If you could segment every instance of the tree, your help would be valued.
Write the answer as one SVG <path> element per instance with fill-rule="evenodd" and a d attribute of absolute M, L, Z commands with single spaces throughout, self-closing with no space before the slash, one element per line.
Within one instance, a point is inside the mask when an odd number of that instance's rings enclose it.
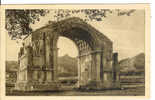
<path fill-rule="evenodd" d="M 40 16 L 44 16 L 52 10 L 40 9 L 31 9 L 27 10 L 23 9 L 22 10 L 12 9 L 7 9 L 6 12 L 6 29 L 8 32 L 8 33 L 12 40 L 13 39 L 21 39 L 22 36 L 25 35 L 31 34 L 33 30 L 32 29 L 30 26 L 30 24 L 35 24 L 36 21 L 40 21 Z M 106 16 L 107 18 L 107 13 L 112 13 L 117 12 L 117 15 L 120 16 L 125 15 L 129 16 L 135 11 L 134 9 L 128 10 L 122 10 L 118 9 L 114 10 L 108 9 L 78 9 L 74 10 L 64 9 L 53 9 L 53 13 L 52 15 L 56 20 L 54 21 L 59 21 L 66 18 L 71 17 L 76 14 L 80 14 L 80 13 L 85 15 L 84 21 L 102 21 Z"/>
<path fill-rule="evenodd" d="M 5 11 L 6 23 L 5 27 L 8 32 L 9 36 L 11 36 L 11 39 L 21 39 L 21 36 L 31 34 L 32 30 L 32 27 L 31 29 L 30 25 L 32 22 L 34 25 L 35 21 L 39 21 L 40 20 L 40 16 L 45 16 L 48 12 L 48 10 L 38 9 L 27 10 L 23 9 L 22 10 L 12 9 L 8 9 Z"/>

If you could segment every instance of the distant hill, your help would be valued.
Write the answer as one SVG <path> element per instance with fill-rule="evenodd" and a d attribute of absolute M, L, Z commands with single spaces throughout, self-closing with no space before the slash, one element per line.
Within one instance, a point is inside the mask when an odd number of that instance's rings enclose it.
<path fill-rule="evenodd" d="M 77 63 L 77 59 L 69 56 L 67 55 L 65 55 L 61 57 L 58 57 L 58 76 L 64 76 L 62 77 L 69 76 L 77 76 L 78 72 L 76 71 L 78 70 Z M 18 66 L 19 66 L 17 61 L 6 61 L 6 71 L 17 71 Z"/>
<path fill-rule="evenodd" d="M 145 70 L 145 54 L 143 53 L 141 53 L 131 58 L 127 58 L 122 60 L 119 62 L 120 66 L 120 70 L 123 72 L 131 72 L 129 71 L 138 72 L 144 72 Z"/>
<path fill-rule="evenodd" d="M 70 76 L 77 76 L 78 74 L 77 59 L 69 56 L 68 55 L 64 55 L 64 56 L 58 58 L 58 76 L 63 76 L 61 77 Z"/>
<path fill-rule="evenodd" d="M 17 71 L 18 66 L 19 66 L 17 61 L 6 61 L 6 71 Z"/>

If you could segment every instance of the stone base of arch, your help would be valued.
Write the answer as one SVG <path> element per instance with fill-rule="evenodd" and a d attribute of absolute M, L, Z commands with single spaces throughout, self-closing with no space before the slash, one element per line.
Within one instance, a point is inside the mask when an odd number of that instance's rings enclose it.
<path fill-rule="evenodd" d="M 27 68 L 19 71 L 18 74 L 19 74 L 18 77 L 17 82 L 15 88 L 15 90 L 24 91 L 58 91 L 60 87 L 60 85 L 58 81 L 56 81 L 58 80 L 54 78 L 53 73 L 54 75 L 54 70 L 52 68 L 44 66 L 27 66 Z M 22 73 L 25 72 L 26 72 L 25 77 L 24 75 L 25 79 L 24 81 L 20 79 L 19 75 L 20 77 L 20 74 L 23 78 Z M 37 76 L 40 75 L 40 77 Z"/>
<path fill-rule="evenodd" d="M 121 88 L 120 83 L 120 81 L 114 81 L 116 82 L 108 81 L 103 81 L 105 82 L 101 81 L 91 81 L 87 83 L 88 84 L 82 85 L 78 84 L 78 88 L 81 89 L 90 89 L 99 90 L 112 89 L 120 89 Z"/>
<path fill-rule="evenodd" d="M 62 89 L 58 82 L 46 82 L 42 83 L 36 82 L 38 83 L 32 82 L 27 82 L 23 83 L 25 82 L 19 82 L 21 83 L 17 83 L 16 86 L 15 90 L 24 91 L 57 91 L 62 90 Z M 118 82 L 110 83 L 112 82 L 101 82 L 95 81 L 97 82 L 93 83 L 90 82 L 84 85 L 79 85 L 75 88 L 80 89 L 86 89 L 84 90 L 90 89 L 97 90 L 112 89 L 118 89 L 120 88 L 120 84 L 119 80 Z"/>
<path fill-rule="evenodd" d="M 42 83 L 36 82 L 38 83 L 34 82 L 29 82 L 25 83 L 19 82 L 21 83 L 17 83 L 16 86 L 16 90 L 23 91 L 58 91 L 59 90 L 59 86 L 57 82 L 46 82 Z"/>

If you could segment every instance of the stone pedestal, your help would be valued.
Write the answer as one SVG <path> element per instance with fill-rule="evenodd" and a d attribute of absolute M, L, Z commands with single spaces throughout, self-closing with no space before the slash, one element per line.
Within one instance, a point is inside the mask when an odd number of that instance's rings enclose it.
<path fill-rule="evenodd" d="M 14 89 L 21 91 L 58 91 L 60 86 L 59 86 L 57 82 L 20 82 L 16 84 L 16 88 Z"/>
<path fill-rule="evenodd" d="M 31 69 L 29 69 L 27 74 L 28 76 L 27 75 L 27 80 L 23 81 L 19 80 L 17 80 L 16 87 L 17 90 L 26 91 L 55 91 L 59 90 L 59 86 L 60 87 L 58 82 L 54 80 L 52 80 L 52 71 L 50 70 L 53 70 L 48 68 L 44 69 L 46 68 L 42 69 L 36 68 L 31 67 Z"/>

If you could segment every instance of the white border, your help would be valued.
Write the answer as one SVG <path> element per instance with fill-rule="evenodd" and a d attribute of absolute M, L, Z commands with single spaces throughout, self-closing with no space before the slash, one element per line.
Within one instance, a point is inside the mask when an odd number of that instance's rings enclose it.
<path fill-rule="evenodd" d="M 51 97 L 46 97 L 46 99 L 59 99 L 59 100 L 62 99 L 62 97 L 52 97 L 52 98 Z M 65 98 L 63 98 L 63 99 L 65 99 L 65 100 L 73 100 L 73 98 L 72 97 L 67 97 L 65 96 Z M 44 97 L 43 98 L 42 97 L 40 98 L 38 97 L 37 100 L 44 100 L 45 98 Z M 3 42 L 4 43 L 5 39 L 1 37 L 1 44 Z M 135 100 L 134 98 L 126 98 L 126 100 L 131 100 L 132 99 L 132 100 Z M 91 97 L 91 98 L 89 98 L 89 99 L 94 100 L 96 99 L 96 97 Z M 151 37 L 151 40 L 155 42 L 155 38 Z M 151 48 L 151 51 L 155 51 L 155 48 L 153 47 L 153 48 Z M 88 99 L 88 98 L 82 97 L 81 99 Z M 17 98 L 16 99 L 11 97 L 10 100 L 13 99 L 16 100 Z M 152 67 L 151 69 L 153 70 L 155 70 L 155 68 Z M 102 97 L 101 98 L 99 97 L 97 99 L 104 99 Z M 139 98 L 139 100 L 144 100 L 145 99 Z M 114 96 L 116 100 L 118 100 L 118 98 Z M 152 26 L 152 31 L 153 31 L 154 27 Z M 125 98 L 119 99 L 119 100 L 123 100 Z M 151 36 L 155 36 L 155 35 L 151 34 Z M 155 96 L 153 95 L 154 93 L 152 92 L 152 96 Z M 20 99 L 23 98 L 23 97 L 20 98 L 20 97 L 18 99 L 20 100 Z M 1 59 L 2 62 L 4 62 L 2 61 L 4 58 Z M 26 97 L 27 99 L 29 99 L 29 97 Z M 31 99 L 35 99 L 35 98 L 32 98 L 30 97 Z M 152 42 L 152 45 L 153 45 L 153 42 Z M 1 53 L 2 55 L 5 55 Z M 153 91 L 154 88 L 153 89 L 151 89 Z M 154 61 L 152 60 L 152 62 Z M 152 74 L 151 76 L 153 76 Z M 107 98 L 109 100 L 109 98 Z M 153 98 L 151 100 L 153 100 Z M 5 50 L 3 49 L 3 50 Z M 153 6 L 153 5 L 152 5 Z M 152 33 L 153 33 L 153 32 Z M 4 47 L 3 47 L 4 48 Z M 1 51 L 2 52 L 2 51 Z M 154 53 L 155 54 L 155 53 Z M 2 57 L 2 56 L 1 56 Z M 153 64 L 153 63 L 152 63 Z M 152 71 L 151 71 L 152 72 Z M 152 73 L 153 74 L 153 73 Z M 154 73 L 155 74 L 155 73 Z M 3 78 L 3 77 L 2 77 Z M 153 79 L 153 78 L 152 79 Z M 155 79 L 155 78 L 154 78 Z M 2 80 L 3 80 L 3 79 Z M 155 82 L 155 81 L 154 81 Z M 152 85 L 153 85 L 153 84 Z M 2 89 L 2 88 L 1 88 Z M 75 99 L 75 98 L 74 98 Z M 76 98 L 77 99 L 77 98 Z M 105 98 L 106 99 L 106 98 Z M 137 100 L 137 99 L 136 100 Z"/>
<path fill-rule="evenodd" d="M 56 4 L 61 3 L 149 3 L 152 1 L 150 0 L 1 0 L 2 4 L 47 4 L 58 3 Z"/>
<path fill-rule="evenodd" d="M 151 92 L 150 97 L 151 99 L 149 100 L 155 100 L 155 84 L 154 86 L 155 82 L 155 77 L 154 79 L 155 75 L 155 27 L 154 29 L 155 25 L 155 1 L 153 0 L 151 6 L 151 68 L 150 66 L 151 76 L 150 74 L 151 77 L 150 78 L 151 82 L 150 80 L 150 85 L 151 89 L 150 87 L 150 94 Z"/>

